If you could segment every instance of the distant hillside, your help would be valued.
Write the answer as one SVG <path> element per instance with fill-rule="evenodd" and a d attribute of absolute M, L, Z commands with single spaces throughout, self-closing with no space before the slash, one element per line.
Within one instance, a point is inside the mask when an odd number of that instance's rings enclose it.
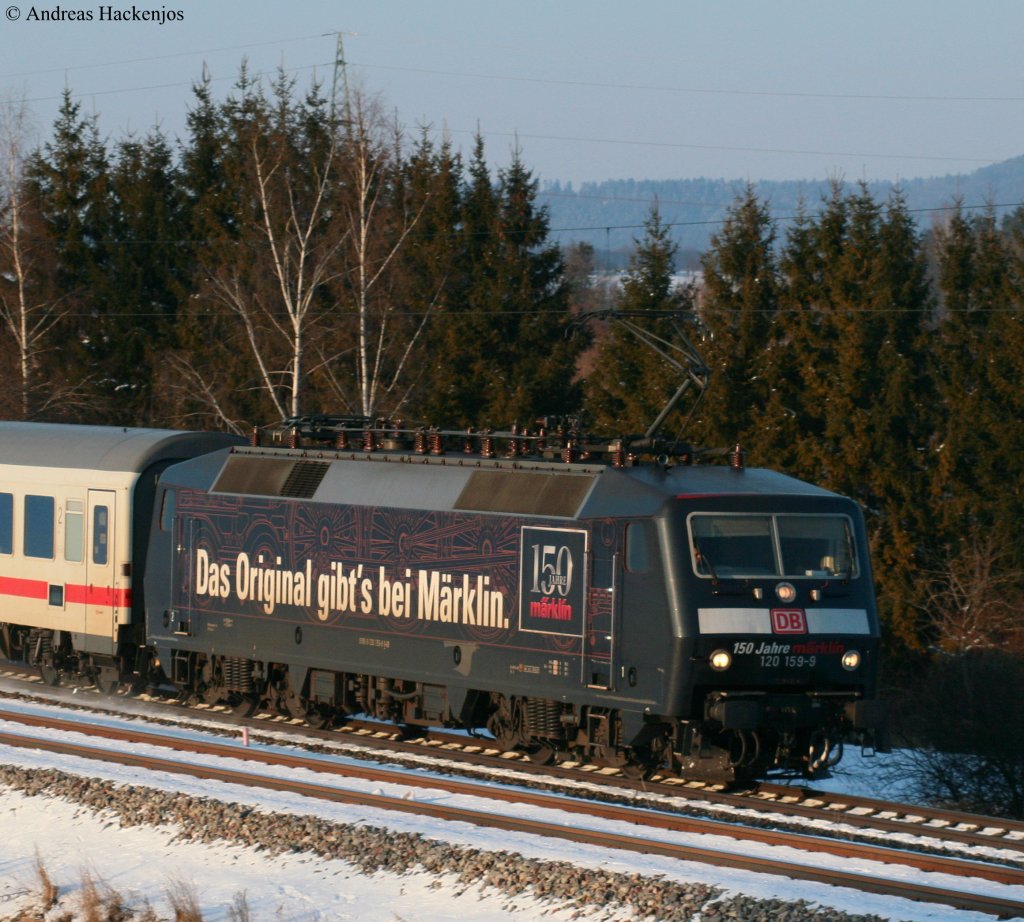
<path fill-rule="evenodd" d="M 539 201 L 549 207 L 553 239 L 563 244 L 586 240 L 594 246 L 599 262 L 624 267 L 653 202 L 657 199 L 663 222 L 673 226 L 673 237 L 680 248 L 680 268 L 688 268 L 708 246 L 712 234 L 717 230 L 727 211 L 746 187 L 744 181 L 698 179 L 690 180 L 613 180 L 583 184 L 577 188 L 556 182 L 542 184 Z M 1024 155 L 968 174 L 952 175 L 937 178 L 904 180 L 900 183 L 908 204 L 922 229 L 929 227 L 935 211 L 950 205 L 958 196 L 966 206 L 998 205 L 1002 215 L 1024 202 Z M 812 213 L 829 191 L 829 181 L 767 181 L 754 184 L 760 198 L 767 200 L 783 234 L 786 228 L 784 219 L 795 214 L 801 201 Z M 884 202 L 894 186 L 890 182 L 869 183 L 874 198 Z"/>

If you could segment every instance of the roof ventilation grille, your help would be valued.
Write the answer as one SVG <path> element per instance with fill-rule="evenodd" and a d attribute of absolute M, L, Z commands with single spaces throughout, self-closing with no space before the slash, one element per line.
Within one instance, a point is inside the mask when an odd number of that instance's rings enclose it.
<path fill-rule="evenodd" d="M 280 495 L 285 497 L 300 498 L 312 498 L 323 479 L 330 465 L 324 462 L 303 460 L 296 463 L 281 488 Z"/>

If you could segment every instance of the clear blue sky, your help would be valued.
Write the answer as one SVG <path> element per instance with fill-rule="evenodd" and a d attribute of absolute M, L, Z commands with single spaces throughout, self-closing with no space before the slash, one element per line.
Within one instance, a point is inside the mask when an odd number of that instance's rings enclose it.
<path fill-rule="evenodd" d="M 182 136 L 193 83 L 207 66 L 219 95 L 228 93 L 244 56 L 253 70 L 270 74 L 281 65 L 306 86 L 315 71 L 330 87 L 337 30 L 343 31 L 349 82 L 381 97 L 413 135 L 420 123 L 447 130 L 456 145 L 466 151 L 479 128 L 493 163 L 504 165 L 517 138 L 525 162 L 542 180 L 585 181 L 620 178 L 821 179 L 895 179 L 968 172 L 1024 153 L 1024 3 L 1019 0 L 861 0 L 855 4 L 830 0 L 511 0 L 501 3 L 479 0 L 137 0 L 135 10 L 181 11 L 181 22 L 101 22 L 103 9 L 131 14 L 132 3 L 3 1 L 0 10 L 0 95 L 28 98 L 39 137 L 48 137 L 61 90 L 68 85 L 112 140 L 159 125 L 172 137 Z M 66 21 L 71 11 L 91 11 L 92 21 Z M 38 16 L 63 10 L 65 21 L 39 21 Z"/>

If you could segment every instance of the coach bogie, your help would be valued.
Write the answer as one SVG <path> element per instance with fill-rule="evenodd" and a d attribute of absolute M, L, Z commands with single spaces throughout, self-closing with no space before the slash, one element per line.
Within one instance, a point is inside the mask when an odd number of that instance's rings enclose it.
<path fill-rule="evenodd" d="M 7 637 L 3 651 L 9 658 L 37 668 L 44 683 L 54 686 L 65 684 L 94 687 L 106 694 L 114 694 L 122 683 L 125 672 L 120 658 L 80 652 L 75 645 L 75 636 L 70 632 L 20 626 L 5 625 L 3 634 Z"/>

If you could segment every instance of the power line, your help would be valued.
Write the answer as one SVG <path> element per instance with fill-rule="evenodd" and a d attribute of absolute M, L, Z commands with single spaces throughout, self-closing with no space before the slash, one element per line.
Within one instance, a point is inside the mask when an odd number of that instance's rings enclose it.
<path fill-rule="evenodd" d="M 629 145 L 657 148 L 750 153 L 759 153 L 837 157 L 852 157 L 874 159 L 916 160 L 946 162 L 970 162 L 990 165 L 1001 161 L 992 159 L 916 154 L 892 154 L 849 151 L 838 151 L 717 145 L 633 140 L 598 137 L 594 138 L 571 136 L 528 134 L 520 131 L 512 132 L 490 131 L 488 135 L 514 137 L 535 140 L 551 140 L 578 143 L 589 143 Z M 447 129 L 456 133 L 472 133 L 465 129 Z"/>
<path fill-rule="evenodd" d="M 649 84 L 614 83 L 515 76 L 474 72 L 462 72 L 391 65 L 349 63 L 367 69 L 388 70 L 472 79 L 485 79 L 508 82 L 601 89 L 620 89 L 650 92 L 660 92 L 701 95 L 794 98 L 863 101 L 931 102 L 959 102 L 968 103 L 991 102 L 1024 102 L 1024 96 L 975 96 L 830 93 L 805 91 L 736 90 L 708 87 L 684 87 Z"/>
<path fill-rule="evenodd" d="M 946 206 L 933 206 L 904 209 L 909 214 L 928 214 L 958 211 L 962 212 L 1021 208 L 1024 204 L 1018 201 L 1008 203 L 954 204 Z M 210 246 L 219 241 L 209 238 L 135 238 L 128 240 L 105 240 L 104 245 L 176 246 L 185 245 L 200 247 Z M 646 225 L 644 221 L 638 223 L 582 225 L 548 228 L 548 234 L 575 232 L 597 232 L 631 230 L 642 230 Z M 716 219 L 662 222 L 664 228 L 680 228 L 713 226 L 725 224 L 726 218 Z M 802 217 L 813 217 L 817 212 L 810 208 L 805 215 L 790 213 L 770 216 L 772 221 L 780 223 L 794 221 Z M 490 236 L 492 231 L 476 231 L 471 236 L 478 238 Z M 236 246 L 240 244 L 256 246 L 248 241 L 231 239 L 230 243 Z M 689 204 L 683 203 L 659 200 L 661 204 Z M 701 203 L 710 207 L 729 208 L 725 205 L 713 206 Z M 417 238 L 418 234 L 410 233 L 408 238 Z M 644 201 L 639 199 L 626 199 L 625 201 Z"/>
<path fill-rule="evenodd" d="M 377 65 L 357 64 L 345 60 L 340 44 L 333 60 L 276 69 L 284 73 L 296 73 L 321 67 L 333 67 L 336 80 L 340 60 L 347 81 L 346 67 L 353 66 L 478 79 L 483 78 L 498 80 L 607 89 L 651 90 L 736 96 L 768 96 L 837 99 L 979 102 L 1024 102 L 1024 97 L 900 96 L 896 95 L 840 94 L 673 87 L 637 84 L 622 84 L 548 79 Z M 499 130 L 486 132 L 490 137 L 511 137 L 537 141 L 632 146 L 650 149 L 717 151 L 751 154 L 768 154 L 891 160 L 911 160 L 944 163 L 971 163 L 989 165 L 1002 161 L 990 158 L 904 153 L 887 153 L 668 142 L 617 138 L 543 134 Z M 146 62 L 291 43 L 324 36 L 319 35 L 178 53 L 117 61 L 0 75 L 0 79 Z M 129 87 L 121 86 L 113 89 L 73 92 L 71 98 L 82 99 L 127 93 L 193 87 L 195 80 Z M 62 94 L 28 98 L 28 103 L 51 102 L 62 98 Z M 476 135 L 480 129 L 448 128 L 444 129 L 453 134 Z M 336 36 L 339 43 L 343 34 L 356 34 L 337 31 L 327 34 Z M 223 82 L 234 77 L 220 77 L 211 82 Z M 257 71 L 254 76 L 258 78 L 266 75 L 268 71 Z"/>
<path fill-rule="evenodd" d="M 311 35 L 293 38 L 206 49 L 202 49 L 158 55 L 105 62 L 96 62 L 88 64 L 68 65 L 52 68 L 4 74 L 0 74 L 0 79 L 7 79 L 56 73 L 67 73 L 75 71 L 150 62 L 209 54 L 215 54 L 228 51 L 243 51 L 254 48 L 294 43 L 322 37 L 322 35 Z"/>
<path fill-rule="evenodd" d="M 196 79 L 185 82 L 177 82 L 131 87 L 120 87 L 115 89 L 74 92 L 70 93 L 72 99 L 84 100 L 92 97 L 114 95 L 121 93 L 139 92 L 163 89 L 190 88 L 195 85 Z M 318 67 L 333 67 L 334 61 L 325 61 L 317 63 L 302 65 L 290 68 L 275 68 L 275 72 L 287 74 L 292 74 L 307 70 L 313 70 Z M 29 98 L 24 101 L 30 103 L 55 101 L 63 98 L 63 94 Z M 208 79 L 210 83 L 218 83 L 238 79 L 236 75 Z M 255 79 L 266 77 L 269 72 L 261 69 L 250 75 Z"/>
<path fill-rule="evenodd" d="M 815 91 L 795 91 L 752 89 L 732 89 L 717 87 L 605 82 L 531 77 L 502 74 L 446 70 L 348 61 L 350 66 L 371 70 L 383 70 L 462 78 L 472 80 L 485 79 L 506 82 L 599 89 L 608 89 L 718 96 L 868 101 L 981 103 L 986 102 L 1024 102 L 1024 95 L 966 95 L 838 93 Z M 134 58 L 79 64 L 0 74 L 0 80 L 144 63 L 297 43 L 340 33 L 335 31 L 268 41 L 200 49 Z"/>

